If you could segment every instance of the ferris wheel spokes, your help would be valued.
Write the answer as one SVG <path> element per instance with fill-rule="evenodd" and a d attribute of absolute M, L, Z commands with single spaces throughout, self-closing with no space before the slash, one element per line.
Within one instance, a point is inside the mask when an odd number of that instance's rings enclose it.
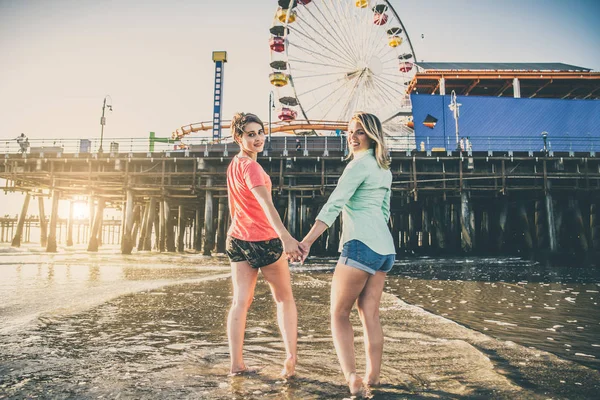
<path fill-rule="evenodd" d="M 308 49 L 306 47 L 298 45 L 293 42 L 288 42 L 289 45 L 297 48 L 303 51 L 305 54 L 313 56 L 318 56 L 325 59 L 325 61 L 331 61 L 335 62 L 340 60 L 329 56 L 325 55 L 325 54 Z M 346 68 L 345 69 L 353 67 L 350 64 L 346 63 L 341 63 L 337 64 L 342 68 Z"/>
<path fill-rule="evenodd" d="M 272 66 L 280 76 L 271 76 L 271 82 L 277 86 L 280 109 L 279 118 L 290 122 L 295 116 L 294 108 L 308 121 L 325 119 L 346 120 L 358 109 L 368 112 L 374 112 L 397 126 L 405 114 L 407 102 L 406 86 L 414 72 L 405 57 L 414 55 L 404 26 L 388 1 L 382 0 L 359 1 L 349 0 L 301 0 L 295 1 L 279 0 L 280 7 L 270 30 L 273 36 L 270 41 Z"/>
<path fill-rule="evenodd" d="M 331 42 L 328 38 L 321 35 L 321 32 L 317 31 L 315 27 L 309 23 L 306 25 L 313 30 L 317 36 L 317 38 L 311 37 L 309 33 L 305 31 L 301 32 L 299 28 L 294 27 L 290 27 L 290 30 L 303 34 L 303 36 L 315 43 L 319 46 L 324 47 L 328 50 L 336 54 L 347 61 L 351 64 L 353 60 L 349 56 L 339 52 L 335 44 Z M 330 47 L 325 46 L 325 44 L 320 42 L 318 38 L 324 39 Z M 298 18 L 299 21 L 303 22 L 304 19 Z"/>

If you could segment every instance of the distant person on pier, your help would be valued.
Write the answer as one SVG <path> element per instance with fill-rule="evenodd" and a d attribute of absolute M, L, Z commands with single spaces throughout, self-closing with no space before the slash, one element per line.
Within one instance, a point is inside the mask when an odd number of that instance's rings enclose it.
<path fill-rule="evenodd" d="M 29 146 L 29 141 L 25 134 L 23 133 L 22 133 L 14 140 L 16 140 L 20 148 L 19 152 L 22 154 L 27 152 L 27 150 Z"/>
<path fill-rule="evenodd" d="M 364 385 L 375 386 L 380 384 L 380 372 L 383 349 L 383 333 L 379 318 L 379 306 L 387 273 L 392 269 L 395 259 L 395 249 L 393 239 L 387 224 L 389 219 L 392 176 L 389 168 L 390 162 L 381 123 L 375 115 L 358 111 L 350 120 L 347 133 L 347 139 L 351 160 L 341 176 L 335 189 L 317 216 L 313 226 L 302 242 L 308 249 L 328 227 L 332 226 L 341 211 L 343 229 L 340 244 L 341 255 L 337 263 L 331 284 L 331 327 L 333 340 L 340 364 L 352 396 L 363 392 Z M 357 374 L 354 347 L 354 333 L 349 317 L 355 302 L 363 326 L 366 355 L 366 365 L 365 380 Z"/>
<path fill-rule="evenodd" d="M 288 377 L 294 375 L 297 358 L 297 310 L 291 286 L 288 258 L 300 261 L 304 255 L 298 243 L 285 228 L 272 201 L 270 177 L 256 160 L 258 153 L 263 151 L 265 141 L 264 124 L 255 114 L 237 113 L 231 121 L 233 139 L 240 145 L 240 151 L 232 160 L 227 170 L 227 184 L 230 210 L 232 223 L 229 229 L 226 244 L 226 252 L 231 262 L 233 290 L 233 298 L 227 321 L 227 329 L 231 362 L 230 375 L 250 372 L 243 360 L 243 346 L 247 313 L 253 298 L 259 270 L 268 283 L 277 306 L 277 319 L 284 343 L 286 352 L 282 375 Z"/>

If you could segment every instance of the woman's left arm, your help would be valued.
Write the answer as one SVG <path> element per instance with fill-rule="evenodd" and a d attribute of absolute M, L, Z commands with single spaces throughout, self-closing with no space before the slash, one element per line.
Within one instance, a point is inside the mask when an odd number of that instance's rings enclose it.
<path fill-rule="evenodd" d="M 339 180 L 337 185 L 330 197 L 317 216 L 314 224 L 309 232 L 304 238 L 301 243 L 304 247 L 304 252 L 302 260 L 303 262 L 308 255 L 311 246 L 326 229 L 331 226 L 339 214 L 342 208 L 368 176 L 365 167 L 361 168 L 359 164 L 355 163 L 347 166 Z"/>
<path fill-rule="evenodd" d="M 340 178 L 336 187 L 319 213 L 316 219 L 321 221 L 329 227 L 335 220 L 341 211 L 341 210 L 358 188 L 368 177 L 368 169 L 359 163 L 351 163 L 346 168 Z"/>

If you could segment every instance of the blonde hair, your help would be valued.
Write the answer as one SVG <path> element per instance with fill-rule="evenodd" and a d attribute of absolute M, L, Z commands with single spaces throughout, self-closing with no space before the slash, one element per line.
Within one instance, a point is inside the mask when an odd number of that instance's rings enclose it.
<path fill-rule="evenodd" d="M 372 141 L 372 148 L 374 148 L 374 154 L 379 167 L 383 169 L 389 169 L 391 161 L 389 157 L 384 135 L 382 125 L 378 117 L 372 114 L 364 112 L 356 112 L 352 117 L 350 121 L 357 121 L 362 127 L 367 135 Z M 350 153 L 347 158 L 352 158 L 353 154 Z"/>
<path fill-rule="evenodd" d="M 231 127 L 232 135 L 234 138 L 241 138 L 244 132 L 244 128 L 247 124 L 252 122 L 260 124 L 262 129 L 264 130 L 264 124 L 256 114 L 239 112 L 234 115 L 231 121 Z"/>

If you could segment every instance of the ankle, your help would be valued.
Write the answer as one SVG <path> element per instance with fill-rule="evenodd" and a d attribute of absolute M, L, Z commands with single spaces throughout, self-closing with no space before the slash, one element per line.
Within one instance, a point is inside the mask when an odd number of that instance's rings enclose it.
<path fill-rule="evenodd" d="M 230 371 L 230 373 L 234 373 L 246 370 L 247 369 L 246 365 L 242 362 L 242 363 L 231 364 Z"/>
<path fill-rule="evenodd" d="M 350 382 L 350 380 L 354 377 L 352 376 L 356 376 L 356 371 L 350 371 L 352 372 L 344 373 L 344 374 L 346 382 Z"/>
<path fill-rule="evenodd" d="M 352 395 L 358 395 L 362 393 L 363 389 L 363 379 L 354 372 L 348 374 L 348 383 L 349 389 Z"/>
<path fill-rule="evenodd" d="M 366 374 L 365 378 L 365 382 L 367 385 L 371 385 L 371 386 L 380 384 L 380 379 L 379 375 Z"/>

